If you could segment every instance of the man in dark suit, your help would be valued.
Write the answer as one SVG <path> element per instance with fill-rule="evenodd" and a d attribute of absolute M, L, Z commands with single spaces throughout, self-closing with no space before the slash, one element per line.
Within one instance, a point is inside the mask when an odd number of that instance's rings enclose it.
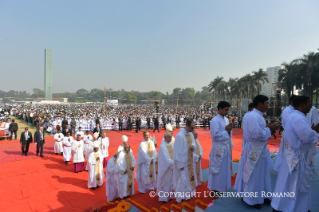
<path fill-rule="evenodd" d="M 97 126 L 97 124 L 100 124 L 100 121 L 98 117 L 95 121 Z"/>
<path fill-rule="evenodd" d="M 121 116 L 120 116 L 118 120 L 119 122 L 118 121 L 119 125 L 119 131 L 122 131 L 123 129 L 122 125 L 123 127 L 123 120 Z"/>
<path fill-rule="evenodd" d="M 32 136 L 31 132 L 28 131 L 28 128 L 25 128 L 25 132 L 22 132 L 20 137 L 20 141 L 21 145 L 22 155 L 28 156 L 29 144 L 32 143 Z"/>
<path fill-rule="evenodd" d="M 64 118 L 62 122 L 62 127 L 63 129 L 67 126 L 65 125 L 68 125 L 68 122 L 64 116 Z"/>
<path fill-rule="evenodd" d="M 93 131 L 93 134 L 97 132 L 99 134 L 99 138 L 100 138 L 102 133 L 102 129 L 101 129 L 99 124 L 96 124 L 96 126 Z"/>
<path fill-rule="evenodd" d="M 163 125 L 164 130 L 165 129 L 166 123 L 166 119 L 163 115 L 162 119 Z"/>
<path fill-rule="evenodd" d="M 139 116 L 136 120 L 136 132 L 137 134 L 140 129 L 141 124 L 141 120 Z"/>
<path fill-rule="evenodd" d="M 129 115 L 127 122 L 127 130 L 129 130 L 129 132 L 132 128 L 132 120 L 130 116 Z"/>
<path fill-rule="evenodd" d="M 159 121 L 157 116 L 154 120 L 154 129 L 153 131 L 154 133 L 157 128 L 158 132 L 160 132 L 159 129 Z"/>
<path fill-rule="evenodd" d="M 62 129 L 62 133 L 65 137 L 69 131 L 71 136 L 72 136 L 72 130 L 69 129 L 69 125 L 68 124 L 64 126 L 66 127 Z"/>
<path fill-rule="evenodd" d="M 176 116 L 176 128 L 180 128 L 180 121 L 181 121 L 179 116 Z"/>
<path fill-rule="evenodd" d="M 151 120 L 149 116 L 146 120 L 147 122 L 147 128 L 150 129 L 150 122 Z"/>
<path fill-rule="evenodd" d="M 35 132 L 34 137 L 34 142 L 37 146 L 36 155 L 37 157 L 40 151 L 40 157 L 44 157 L 43 154 L 43 146 L 45 142 L 44 136 L 43 127 L 41 126 L 38 131 Z"/>
<path fill-rule="evenodd" d="M 17 134 L 18 126 L 17 122 L 16 124 L 14 119 L 12 119 L 12 121 L 9 126 L 10 136 L 10 141 L 12 140 L 12 136 L 13 134 L 15 135 L 14 138 L 17 139 Z"/>

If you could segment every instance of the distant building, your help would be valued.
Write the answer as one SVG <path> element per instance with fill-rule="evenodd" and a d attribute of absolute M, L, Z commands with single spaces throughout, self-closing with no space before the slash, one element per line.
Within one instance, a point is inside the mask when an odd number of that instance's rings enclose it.
<path fill-rule="evenodd" d="M 45 49 L 45 61 L 44 78 L 44 84 L 45 100 L 51 101 L 52 99 L 52 50 L 50 49 Z"/>
<path fill-rule="evenodd" d="M 266 96 L 269 97 L 274 96 L 276 92 L 272 91 L 272 83 L 274 83 L 278 82 L 279 71 L 281 68 L 280 66 L 276 66 L 274 67 L 267 68 L 267 70 L 265 71 L 268 77 L 268 83 L 262 84 L 261 88 L 261 94 Z"/>

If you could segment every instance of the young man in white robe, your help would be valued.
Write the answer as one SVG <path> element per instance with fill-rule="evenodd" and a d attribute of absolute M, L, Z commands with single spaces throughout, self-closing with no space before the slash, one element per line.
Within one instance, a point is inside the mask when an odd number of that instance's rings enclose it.
<path fill-rule="evenodd" d="M 195 160 L 194 154 L 196 146 L 194 137 L 192 133 L 195 128 L 195 124 L 193 119 L 186 119 L 186 127 L 180 130 L 176 137 L 174 145 L 173 157 L 174 163 L 174 185 L 176 200 L 179 204 L 183 199 L 187 200 L 191 198 L 190 192 L 193 194 L 196 192 L 196 184 L 197 180 L 196 172 L 194 165 L 194 158 Z"/>
<path fill-rule="evenodd" d="M 288 118 L 285 127 L 284 155 L 282 158 L 282 162 L 280 165 L 274 192 L 276 194 L 285 194 L 289 193 L 294 195 L 287 197 L 282 196 L 280 197 L 273 197 L 271 205 L 274 211 L 295 212 L 295 211 L 302 212 L 307 212 L 311 210 L 311 205 L 312 201 L 311 194 L 311 180 L 314 173 L 314 158 L 317 151 L 316 147 L 316 143 L 318 140 L 319 124 L 315 125 L 310 123 L 306 116 L 311 107 L 311 101 L 309 97 L 303 96 L 298 96 L 294 99 L 293 104 L 295 109 Z"/>
<path fill-rule="evenodd" d="M 63 159 L 67 165 L 70 160 L 72 155 L 71 156 L 72 148 L 71 150 L 72 144 L 74 140 L 72 136 L 70 136 L 70 132 L 68 132 L 66 136 L 63 139 Z"/>
<path fill-rule="evenodd" d="M 125 149 L 120 152 L 119 153 L 117 161 L 118 178 L 119 182 L 118 186 L 119 196 L 122 199 L 126 197 L 131 196 L 135 193 L 134 190 L 134 181 L 133 174 L 136 161 L 132 151 L 131 152 L 130 146 L 129 144 L 125 144 L 124 148 Z"/>
<path fill-rule="evenodd" d="M 227 115 L 231 106 L 228 102 L 224 101 L 220 101 L 217 106 L 218 114 L 211 120 L 210 125 L 210 133 L 212 141 L 212 147 L 209 158 L 209 172 L 208 187 L 211 191 L 218 192 L 226 192 L 231 186 L 231 162 L 232 164 L 231 156 L 231 150 L 232 146 L 230 146 L 232 134 L 232 130 L 233 126 L 225 116 Z"/>
<path fill-rule="evenodd" d="M 88 152 L 87 154 L 88 149 L 90 145 L 93 141 L 93 139 L 92 135 L 89 134 L 89 131 L 86 131 L 86 133 L 83 138 L 84 144 L 84 150 L 83 152 L 85 156 L 85 159 L 88 160 L 89 154 L 92 152 Z"/>
<path fill-rule="evenodd" d="M 106 137 L 106 133 L 104 130 L 102 133 L 102 137 L 99 138 L 100 144 L 100 150 L 102 154 L 103 158 L 103 168 L 107 167 L 108 155 L 109 139 L 110 138 Z"/>
<path fill-rule="evenodd" d="M 63 155 L 63 145 L 62 143 L 64 136 L 61 132 L 60 128 L 57 133 L 54 136 L 55 143 L 54 144 L 54 151 L 56 155 L 60 154 Z"/>
<path fill-rule="evenodd" d="M 91 188 L 92 190 L 103 185 L 104 172 L 103 171 L 103 157 L 99 149 L 100 146 L 98 141 L 94 141 L 93 146 L 93 152 L 90 154 L 88 162 L 88 167 L 89 165 L 88 172 L 88 188 Z"/>
<path fill-rule="evenodd" d="M 268 139 L 272 136 L 280 126 L 276 124 L 270 124 L 266 125 L 263 115 L 268 109 L 269 104 L 268 97 L 261 95 L 257 95 L 253 101 L 255 108 L 252 112 L 246 114 L 243 125 L 244 129 L 243 129 L 245 140 L 245 149 L 240 161 L 236 178 L 236 189 L 240 192 L 250 192 L 257 193 L 257 195 L 248 197 L 244 196 L 242 200 L 247 204 L 257 209 L 261 209 L 261 204 L 270 204 L 271 202 L 268 196 L 262 195 L 262 192 L 272 192 L 270 176 L 270 172 L 269 169 L 273 167 L 273 164 L 267 144 Z M 239 166 L 245 166 L 243 168 Z"/>
<path fill-rule="evenodd" d="M 84 167 L 84 156 L 83 152 L 84 148 L 84 143 L 80 134 L 77 134 L 77 137 L 75 141 L 74 140 L 71 147 L 73 154 L 73 163 L 74 167 L 73 170 L 75 173 L 82 172 Z"/>
<path fill-rule="evenodd" d="M 106 169 L 106 190 L 107 202 L 110 202 L 116 200 L 118 197 L 119 199 L 119 181 L 118 176 L 117 163 L 118 153 L 115 153 L 114 156 L 109 159 L 108 163 L 109 163 Z"/>
<path fill-rule="evenodd" d="M 118 148 L 117 152 L 120 152 L 125 149 L 124 148 L 125 145 L 128 141 L 128 137 L 125 135 L 123 135 L 121 139 L 123 143 L 123 145 L 120 145 Z"/>
<path fill-rule="evenodd" d="M 158 169 L 157 190 L 157 194 L 159 197 L 159 201 L 162 201 L 167 203 L 170 199 L 174 199 L 176 195 L 166 195 L 173 191 L 173 171 L 174 167 L 173 154 L 174 147 L 171 141 L 172 141 L 172 137 L 171 133 L 167 132 L 164 135 L 164 139 L 161 144 L 159 150 L 158 160 L 158 164 L 159 168 Z"/>
<path fill-rule="evenodd" d="M 200 186 L 202 181 L 202 175 L 201 162 L 203 157 L 203 153 L 202 148 L 198 139 L 198 133 L 195 129 L 193 132 L 193 135 L 195 140 L 196 148 L 194 152 L 194 166 L 196 171 L 196 175 L 197 181 L 196 187 Z"/>
<path fill-rule="evenodd" d="M 141 143 L 138 150 L 137 162 L 136 179 L 138 183 L 138 188 L 139 192 L 144 193 L 156 189 L 157 171 L 158 164 L 157 161 L 157 152 L 154 143 L 149 139 L 150 137 L 149 132 L 145 131 L 143 133 L 144 139 Z"/>
<path fill-rule="evenodd" d="M 82 131 L 82 127 L 79 127 L 77 132 L 75 133 L 75 137 L 76 139 L 77 135 L 81 135 L 82 139 L 84 136 L 84 132 Z"/>

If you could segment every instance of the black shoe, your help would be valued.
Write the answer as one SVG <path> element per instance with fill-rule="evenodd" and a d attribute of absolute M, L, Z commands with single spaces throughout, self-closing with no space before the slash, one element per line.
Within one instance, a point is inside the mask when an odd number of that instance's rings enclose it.
<path fill-rule="evenodd" d="M 271 204 L 271 200 L 269 199 L 264 199 L 264 204 L 270 205 Z"/>
<path fill-rule="evenodd" d="M 94 186 L 93 188 L 90 189 L 95 190 Z"/>
<path fill-rule="evenodd" d="M 261 204 L 257 204 L 256 205 L 252 205 L 250 206 L 256 209 L 261 209 Z"/>
<path fill-rule="evenodd" d="M 63 153 L 61 153 L 61 156 L 63 156 Z"/>
<path fill-rule="evenodd" d="M 281 211 L 280 211 L 273 209 L 273 212 L 283 212 Z"/>
<path fill-rule="evenodd" d="M 44 157 L 42 154 L 40 157 Z"/>
<path fill-rule="evenodd" d="M 58 155 L 58 153 L 55 153 L 55 155 Z"/>
<path fill-rule="evenodd" d="M 25 156 L 28 156 L 27 152 L 26 154 L 25 152 Z"/>
<path fill-rule="evenodd" d="M 68 161 L 64 162 L 67 164 L 65 165 L 68 165 Z"/>
<path fill-rule="evenodd" d="M 38 156 L 38 154 L 35 155 Z"/>

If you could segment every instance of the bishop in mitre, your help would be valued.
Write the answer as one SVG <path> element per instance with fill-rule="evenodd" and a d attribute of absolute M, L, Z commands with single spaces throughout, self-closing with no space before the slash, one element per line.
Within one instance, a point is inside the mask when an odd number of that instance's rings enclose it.
<path fill-rule="evenodd" d="M 174 166 L 173 157 L 173 151 L 174 147 L 172 143 L 172 137 L 171 133 L 167 132 L 164 135 L 164 140 L 161 144 L 159 150 L 158 163 L 159 167 L 158 171 L 157 188 L 157 194 L 159 197 L 159 201 L 167 202 L 171 199 L 173 199 L 176 197 L 173 195 L 167 195 L 168 193 L 173 192 L 173 170 Z"/>
<path fill-rule="evenodd" d="M 166 131 L 169 133 L 171 133 L 172 137 L 171 143 L 174 144 L 175 140 L 174 136 L 173 135 L 173 126 L 169 123 L 167 124 L 166 125 Z"/>
<path fill-rule="evenodd" d="M 126 197 L 130 196 L 134 194 L 134 180 L 133 175 L 135 164 L 135 159 L 133 153 L 130 148 L 130 145 L 126 143 L 123 150 L 118 153 L 117 166 L 118 174 L 118 178 L 117 178 L 119 182 L 118 187 L 119 197 L 122 199 Z"/>
<path fill-rule="evenodd" d="M 145 131 L 143 133 L 144 139 L 141 143 L 138 150 L 137 162 L 136 179 L 138 183 L 138 188 L 139 192 L 144 193 L 156 189 L 157 183 L 156 184 L 157 174 L 157 170 L 158 166 L 157 159 L 157 152 L 154 143 L 149 139 L 150 137 L 149 132 Z"/>
<path fill-rule="evenodd" d="M 125 135 L 123 135 L 121 139 L 123 143 L 123 145 L 120 145 L 118 148 L 117 152 L 122 152 L 120 151 L 124 150 L 124 147 L 128 141 L 128 137 Z"/>
<path fill-rule="evenodd" d="M 89 175 L 88 182 L 88 188 L 92 188 L 93 190 L 98 187 L 103 185 L 103 157 L 100 151 L 99 150 L 100 145 L 99 145 L 98 141 L 94 141 L 93 146 L 93 152 L 90 154 L 88 162 L 89 169 L 88 171 Z"/>

